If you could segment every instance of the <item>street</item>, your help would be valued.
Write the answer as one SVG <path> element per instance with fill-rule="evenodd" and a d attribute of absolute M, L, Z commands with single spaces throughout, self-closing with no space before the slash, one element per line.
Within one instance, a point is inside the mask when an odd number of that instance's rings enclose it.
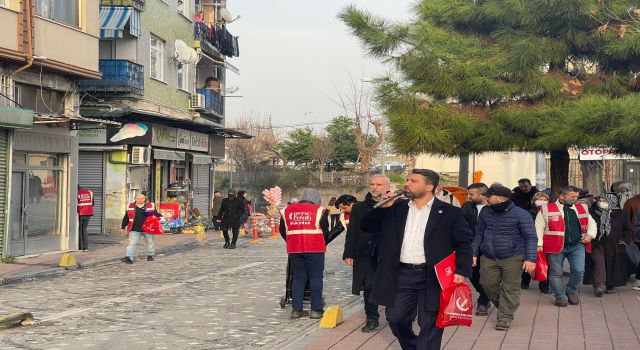
<path fill-rule="evenodd" d="M 279 348 L 317 326 L 317 321 L 306 318 L 293 321 L 289 319 L 291 308 L 280 309 L 279 302 L 284 293 L 286 258 L 284 242 L 280 240 L 261 239 L 261 244 L 249 244 L 247 238 L 240 238 L 237 250 L 224 250 L 218 239 L 203 247 L 169 256 L 159 255 L 154 262 L 138 261 L 132 265 L 121 263 L 70 272 L 59 277 L 40 278 L 0 288 L 0 315 L 22 310 L 33 312 L 38 325 L 0 330 L 0 348 L 5 349 L 141 349 L 236 349 Z M 326 260 L 324 292 L 327 304 L 348 304 L 357 298 L 349 293 L 351 280 L 350 269 L 341 260 L 344 239 L 342 235 L 329 246 Z"/>

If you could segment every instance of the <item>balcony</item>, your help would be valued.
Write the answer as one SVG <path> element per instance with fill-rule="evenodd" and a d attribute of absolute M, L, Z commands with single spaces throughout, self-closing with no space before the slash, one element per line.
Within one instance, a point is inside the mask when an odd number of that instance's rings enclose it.
<path fill-rule="evenodd" d="M 100 5 L 103 6 L 129 7 L 133 7 L 139 11 L 144 11 L 145 3 L 146 5 L 146 0 L 100 0 Z"/>
<path fill-rule="evenodd" d="M 197 89 L 197 93 L 205 96 L 204 112 L 211 111 L 215 113 L 219 117 L 224 117 L 224 111 L 223 96 L 219 93 L 213 90 L 209 89 Z"/>
<path fill-rule="evenodd" d="M 99 69 L 102 74 L 102 80 L 79 80 L 80 89 L 87 92 L 99 94 L 129 94 L 144 95 L 144 68 L 143 66 L 127 60 L 99 60 Z"/>
<path fill-rule="evenodd" d="M 195 48 L 199 48 L 207 53 L 215 55 L 220 55 L 230 57 L 235 57 L 239 56 L 238 38 L 235 37 L 224 28 L 216 29 L 214 37 L 211 34 L 211 30 L 204 22 L 194 22 L 194 37 L 196 41 L 194 45 Z"/>

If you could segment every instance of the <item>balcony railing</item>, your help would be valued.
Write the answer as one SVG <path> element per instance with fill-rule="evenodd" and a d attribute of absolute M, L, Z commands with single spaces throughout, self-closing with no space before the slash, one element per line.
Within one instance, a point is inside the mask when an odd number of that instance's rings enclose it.
<path fill-rule="evenodd" d="M 112 6 L 129 7 L 133 7 L 138 10 L 140 11 L 144 11 L 145 3 L 146 5 L 146 0 L 100 0 L 100 5 L 105 6 Z"/>
<path fill-rule="evenodd" d="M 211 30 L 204 22 L 194 22 L 194 37 L 197 42 L 195 43 L 196 48 L 200 48 L 206 52 L 218 54 L 229 57 L 235 57 L 239 56 L 238 39 L 239 38 L 235 37 L 224 28 L 216 29 L 215 31 L 215 35 L 212 35 Z"/>
<path fill-rule="evenodd" d="M 80 88 L 84 91 L 96 93 L 115 93 L 144 95 L 144 68 L 143 66 L 127 60 L 99 60 L 99 69 L 103 76 L 101 80 L 79 80 Z"/>
<path fill-rule="evenodd" d="M 204 109 L 208 111 L 212 111 L 220 116 L 224 116 L 224 111 L 223 96 L 219 93 L 213 90 L 209 89 L 197 89 L 197 93 L 205 96 L 205 104 Z"/>

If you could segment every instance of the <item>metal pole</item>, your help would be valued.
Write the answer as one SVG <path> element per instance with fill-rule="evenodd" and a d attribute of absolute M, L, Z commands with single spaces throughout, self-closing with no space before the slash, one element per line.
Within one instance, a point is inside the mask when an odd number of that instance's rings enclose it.
<path fill-rule="evenodd" d="M 459 160 L 459 177 L 458 186 L 461 187 L 465 188 L 468 186 L 469 168 L 469 153 L 460 155 Z"/>
<path fill-rule="evenodd" d="M 381 137 L 381 145 L 382 150 L 381 159 L 382 167 L 381 174 L 384 175 L 385 175 L 386 171 L 385 156 L 385 138 L 384 121 L 383 121 L 381 129 L 382 132 Z"/>

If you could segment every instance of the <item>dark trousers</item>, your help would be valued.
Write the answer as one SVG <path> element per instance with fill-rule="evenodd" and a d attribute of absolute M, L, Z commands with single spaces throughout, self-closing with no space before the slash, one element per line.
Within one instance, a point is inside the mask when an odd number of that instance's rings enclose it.
<path fill-rule="evenodd" d="M 478 305 L 488 306 L 490 302 L 489 298 L 486 294 L 480 283 L 480 259 L 477 259 L 477 265 L 473 269 L 472 276 L 470 281 L 475 289 L 479 294 L 477 301 Z"/>
<path fill-rule="evenodd" d="M 88 234 L 87 229 L 91 216 L 89 215 L 82 215 L 80 216 L 79 217 L 79 230 L 80 228 L 79 237 L 79 250 L 88 250 Z"/>
<path fill-rule="evenodd" d="M 394 335 L 398 340 L 403 350 L 439 350 L 441 345 L 443 330 L 436 327 L 435 323 L 437 318 L 438 312 L 425 310 L 426 300 L 426 270 L 414 270 L 403 267 L 399 267 L 398 282 L 394 304 L 393 306 L 387 306 L 386 315 L 389 325 Z M 418 335 L 413 332 L 412 324 L 417 315 L 420 331 Z"/>
<path fill-rule="evenodd" d="M 222 231 L 223 229 L 223 234 L 225 242 L 228 243 L 230 242 L 230 238 L 228 232 L 229 228 L 231 228 L 233 236 L 231 243 L 235 245 L 237 241 L 239 234 L 239 227 L 231 227 L 227 224 L 223 224 Z"/>
<path fill-rule="evenodd" d="M 216 230 L 221 230 L 221 221 L 219 217 L 217 216 L 213 216 L 212 219 L 212 223 L 215 231 Z"/>
<path fill-rule="evenodd" d="M 521 278 L 521 282 L 522 284 L 529 285 L 532 279 L 531 275 L 530 274 L 526 272 L 522 272 Z M 540 282 L 539 281 L 538 288 L 542 291 L 543 289 L 547 289 L 549 288 L 549 284 L 548 280 Z M 547 273 L 548 275 L 548 270 Z"/>
<path fill-rule="evenodd" d="M 325 253 L 293 253 L 289 255 L 293 269 L 292 296 L 292 308 L 295 310 L 302 310 L 305 287 L 308 280 L 309 284 L 312 310 L 322 310 L 324 305 L 322 300 L 323 286 L 323 277 Z"/>
<path fill-rule="evenodd" d="M 373 290 L 375 286 L 375 276 L 378 266 L 377 257 L 372 257 L 369 262 L 367 269 L 367 273 L 365 278 L 364 299 L 364 307 L 367 320 L 378 320 L 379 316 L 378 305 L 370 302 L 370 297 Z"/>

